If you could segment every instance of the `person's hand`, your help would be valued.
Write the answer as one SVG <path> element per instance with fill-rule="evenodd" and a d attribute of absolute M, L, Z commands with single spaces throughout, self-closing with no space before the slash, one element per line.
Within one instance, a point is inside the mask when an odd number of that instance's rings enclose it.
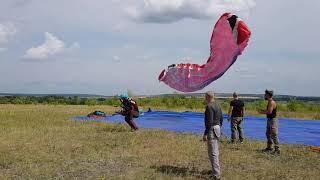
<path fill-rule="evenodd" d="M 207 135 L 203 135 L 203 141 L 207 141 Z"/>
<path fill-rule="evenodd" d="M 260 109 L 257 109 L 257 112 L 261 114 L 263 114 L 264 113 L 262 109 L 258 108 Z"/>
<path fill-rule="evenodd" d="M 120 109 L 114 112 L 116 113 L 113 114 L 122 114 L 123 110 L 121 109 L 120 111 Z"/>

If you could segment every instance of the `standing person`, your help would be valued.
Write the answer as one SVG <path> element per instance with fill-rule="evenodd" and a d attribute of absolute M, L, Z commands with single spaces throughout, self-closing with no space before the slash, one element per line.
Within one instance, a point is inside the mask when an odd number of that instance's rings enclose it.
<path fill-rule="evenodd" d="M 277 109 L 277 105 L 275 101 L 273 99 L 273 91 L 271 90 L 265 90 L 265 94 L 264 97 L 268 102 L 268 104 L 266 110 L 260 109 L 258 109 L 258 112 L 262 114 L 266 114 L 267 118 L 267 124 L 266 133 L 267 141 L 267 145 L 266 149 L 263 150 L 265 151 L 272 151 L 272 144 L 274 144 L 274 153 L 276 154 L 280 154 L 279 142 L 278 137 L 278 128 Z"/>
<path fill-rule="evenodd" d="M 133 118 L 135 118 L 139 117 L 139 111 L 138 106 L 136 102 L 136 101 L 131 98 L 128 97 L 127 93 L 121 93 L 119 97 L 119 101 L 120 99 L 122 109 L 116 113 L 122 114 L 121 115 L 125 116 L 125 121 L 128 123 L 132 130 L 138 130 L 138 128 L 134 121 L 133 122 Z"/>
<path fill-rule="evenodd" d="M 211 91 L 209 91 L 205 93 L 205 100 L 207 104 L 206 106 L 205 113 L 204 122 L 205 120 L 205 129 L 203 137 L 203 141 L 207 142 L 209 160 L 210 160 L 212 168 L 212 174 L 215 180 L 216 179 L 220 179 L 220 174 L 219 155 L 218 140 L 220 136 L 220 127 L 222 124 L 223 118 L 221 109 L 220 105 L 216 102 L 214 100 L 214 93 Z"/>
<path fill-rule="evenodd" d="M 228 121 L 232 120 L 231 121 L 231 142 L 235 144 L 236 136 L 237 131 L 238 133 L 240 143 L 243 143 L 243 140 L 244 138 L 242 125 L 244 114 L 244 110 L 245 110 L 243 101 L 239 99 L 239 94 L 236 92 L 234 92 L 233 95 L 233 99 L 230 103 L 230 105 L 228 113 L 229 116 Z"/>

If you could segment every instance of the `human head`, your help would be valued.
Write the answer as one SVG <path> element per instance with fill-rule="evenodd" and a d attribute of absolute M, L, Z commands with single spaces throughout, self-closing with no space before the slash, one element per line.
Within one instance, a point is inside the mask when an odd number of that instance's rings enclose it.
<path fill-rule="evenodd" d="M 214 99 L 214 95 L 213 91 L 207 91 L 205 94 L 205 99 L 207 103 L 209 103 L 213 101 Z"/>
<path fill-rule="evenodd" d="M 266 88 L 265 93 L 264 97 L 265 95 L 265 100 L 269 100 L 268 99 L 273 97 L 273 90 L 269 90 L 267 89 Z"/>
<path fill-rule="evenodd" d="M 120 92 L 119 98 L 122 99 L 127 99 L 128 98 L 128 94 L 124 92 L 122 92 L 121 94 Z"/>
<path fill-rule="evenodd" d="M 236 98 L 234 99 L 238 98 L 239 95 L 238 92 L 235 91 L 233 94 L 233 98 Z"/>

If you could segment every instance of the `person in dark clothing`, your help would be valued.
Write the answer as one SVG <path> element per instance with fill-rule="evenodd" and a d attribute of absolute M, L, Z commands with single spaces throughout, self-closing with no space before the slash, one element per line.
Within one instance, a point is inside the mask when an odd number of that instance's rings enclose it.
<path fill-rule="evenodd" d="M 236 136 L 237 131 L 238 133 L 240 143 L 243 143 L 243 140 L 244 138 L 242 125 L 244 114 L 244 110 L 245 110 L 243 101 L 239 99 L 239 94 L 236 92 L 234 92 L 233 95 L 233 99 L 230 103 L 230 105 L 228 113 L 229 116 L 228 121 L 231 121 L 231 142 L 235 144 Z"/>
<path fill-rule="evenodd" d="M 125 116 L 125 121 L 128 123 L 132 130 L 138 130 L 138 128 L 134 121 L 133 122 L 133 118 L 138 118 L 139 116 L 139 111 L 138 106 L 136 102 L 136 101 L 131 98 L 130 99 L 126 93 L 121 93 L 119 97 L 121 104 L 121 110 L 116 113 L 118 113 L 124 116 Z"/>
<path fill-rule="evenodd" d="M 280 154 L 279 142 L 278 137 L 278 128 L 277 109 L 277 105 L 275 101 L 273 99 L 273 91 L 271 90 L 266 90 L 265 93 L 265 100 L 269 101 L 268 102 L 268 104 L 266 110 L 262 109 L 258 109 L 258 112 L 262 114 L 266 114 L 267 118 L 267 126 L 266 131 L 267 143 L 267 147 L 262 151 L 272 151 L 272 144 L 274 144 L 274 154 Z"/>
<path fill-rule="evenodd" d="M 203 137 L 203 141 L 207 142 L 209 160 L 210 160 L 212 168 L 212 176 L 216 179 L 220 179 L 220 173 L 219 154 L 218 141 L 221 134 L 220 128 L 222 124 L 223 118 L 223 117 L 220 105 L 216 102 L 214 100 L 214 93 L 210 91 L 209 91 L 205 93 L 205 98 L 207 105 L 205 111 L 205 115 L 204 119 L 205 123 L 205 129 Z"/>

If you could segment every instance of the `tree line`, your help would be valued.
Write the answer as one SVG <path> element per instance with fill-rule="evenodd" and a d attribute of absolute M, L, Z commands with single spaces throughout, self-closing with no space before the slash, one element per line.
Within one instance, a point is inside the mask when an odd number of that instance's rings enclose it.
<path fill-rule="evenodd" d="M 42 104 L 65 105 L 102 105 L 119 106 L 120 104 L 118 97 L 116 96 L 109 98 L 95 98 L 89 97 L 85 98 L 77 96 L 39 96 L 41 97 L 33 96 L 0 96 L 0 104 Z M 204 108 L 205 104 L 203 98 L 195 97 L 196 96 L 189 97 L 182 95 L 177 94 L 172 96 L 164 96 L 141 98 L 135 98 L 139 106 L 148 107 L 180 108 L 195 109 L 199 109 Z M 278 101 L 277 106 L 280 111 L 297 112 L 320 112 L 320 104 L 315 102 L 310 102 L 298 100 L 294 98 L 292 98 L 286 101 Z M 266 102 L 261 99 L 254 99 L 256 100 L 248 99 L 249 100 L 244 99 L 246 106 L 246 110 L 254 110 L 258 108 L 266 108 Z M 231 99 L 218 99 L 223 109 L 226 110 L 228 109 Z"/>

